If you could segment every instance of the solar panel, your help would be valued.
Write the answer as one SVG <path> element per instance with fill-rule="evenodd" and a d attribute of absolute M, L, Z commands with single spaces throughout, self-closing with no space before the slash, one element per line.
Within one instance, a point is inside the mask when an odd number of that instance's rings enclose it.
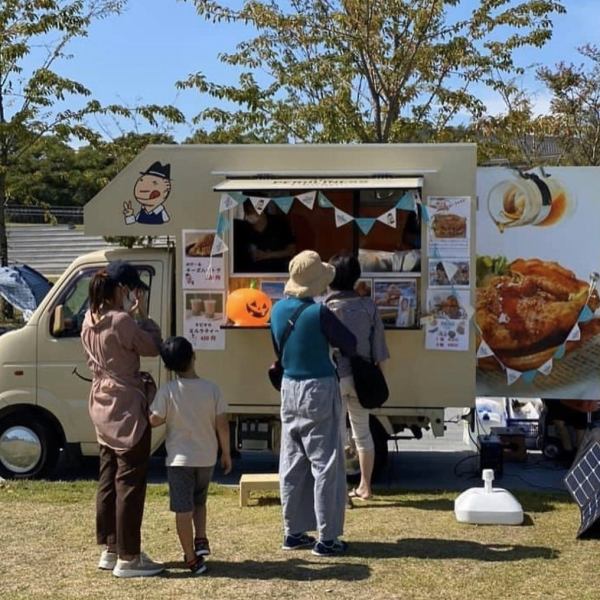
<path fill-rule="evenodd" d="M 567 474 L 564 481 L 566 487 L 579 507 L 581 515 L 581 523 L 576 537 L 580 537 L 587 533 L 586 537 L 591 537 L 590 533 L 598 535 L 599 526 L 595 526 L 596 521 L 600 518 L 600 443 L 594 442 L 589 448 L 571 468 Z"/>

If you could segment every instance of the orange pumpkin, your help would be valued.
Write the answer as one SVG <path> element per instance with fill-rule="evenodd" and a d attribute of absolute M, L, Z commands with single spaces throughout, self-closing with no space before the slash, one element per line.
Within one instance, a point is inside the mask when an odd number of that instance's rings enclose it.
<path fill-rule="evenodd" d="M 229 294 L 226 306 L 226 313 L 228 318 L 237 326 L 265 326 L 269 321 L 272 302 L 269 296 L 260 290 L 253 288 L 241 288 Z"/>

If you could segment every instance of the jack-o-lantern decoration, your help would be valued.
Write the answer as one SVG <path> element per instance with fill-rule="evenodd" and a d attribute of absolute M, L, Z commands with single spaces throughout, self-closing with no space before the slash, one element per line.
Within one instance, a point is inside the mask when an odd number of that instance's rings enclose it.
<path fill-rule="evenodd" d="M 228 295 L 226 310 L 227 317 L 237 326 L 265 326 L 269 321 L 272 302 L 269 296 L 255 287 L 237 289 Z"/>

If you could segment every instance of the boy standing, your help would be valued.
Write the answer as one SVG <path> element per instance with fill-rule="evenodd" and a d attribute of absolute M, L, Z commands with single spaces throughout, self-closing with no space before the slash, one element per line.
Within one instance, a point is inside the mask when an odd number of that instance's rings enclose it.
<path fill-rule="evenodd" d="M 161 345 L 161 355 L 166 367 L 177 374 L 177 378 L 161 386 L 151 406 L 150 422 L 153 427 L 166 423 L 167 469 L 170 499 L 170 510 L 176 513 L 176 528 L 184 552 L 186 564 L 194 574 L 202 574 L 206 569 L 204 557 L 210 554 L 209 542 L 206 536 L 206 500 L 219 446 L 221 450 L 221 465 L 226 475 L 232 468 L 229 443 L 229 425 L 226 413 L 228 408 L 216 384 L 197 376 L 194 368 L 195 354 L 189 341 L 182 337 L 170 337 Z"/>

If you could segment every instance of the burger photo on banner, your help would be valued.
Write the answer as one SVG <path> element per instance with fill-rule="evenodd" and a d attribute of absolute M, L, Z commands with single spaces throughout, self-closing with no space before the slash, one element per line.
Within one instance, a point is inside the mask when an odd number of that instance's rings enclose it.
<path fill-rule="evenodd" d="M 594 190 L 600 189 L 600 168 L 563 168 L 534 169 L 524 172 L 503 168 L 483 168 L 478 170 L 477 251 L 476 272 L 477 394 L 481 396 L 521 396 L 573 399 L 600 399 L 600 297 L 596 289 L 600 267 L 600 253 L 593 235 L 600 225 L 600 204 L 594 196 Z"/>

